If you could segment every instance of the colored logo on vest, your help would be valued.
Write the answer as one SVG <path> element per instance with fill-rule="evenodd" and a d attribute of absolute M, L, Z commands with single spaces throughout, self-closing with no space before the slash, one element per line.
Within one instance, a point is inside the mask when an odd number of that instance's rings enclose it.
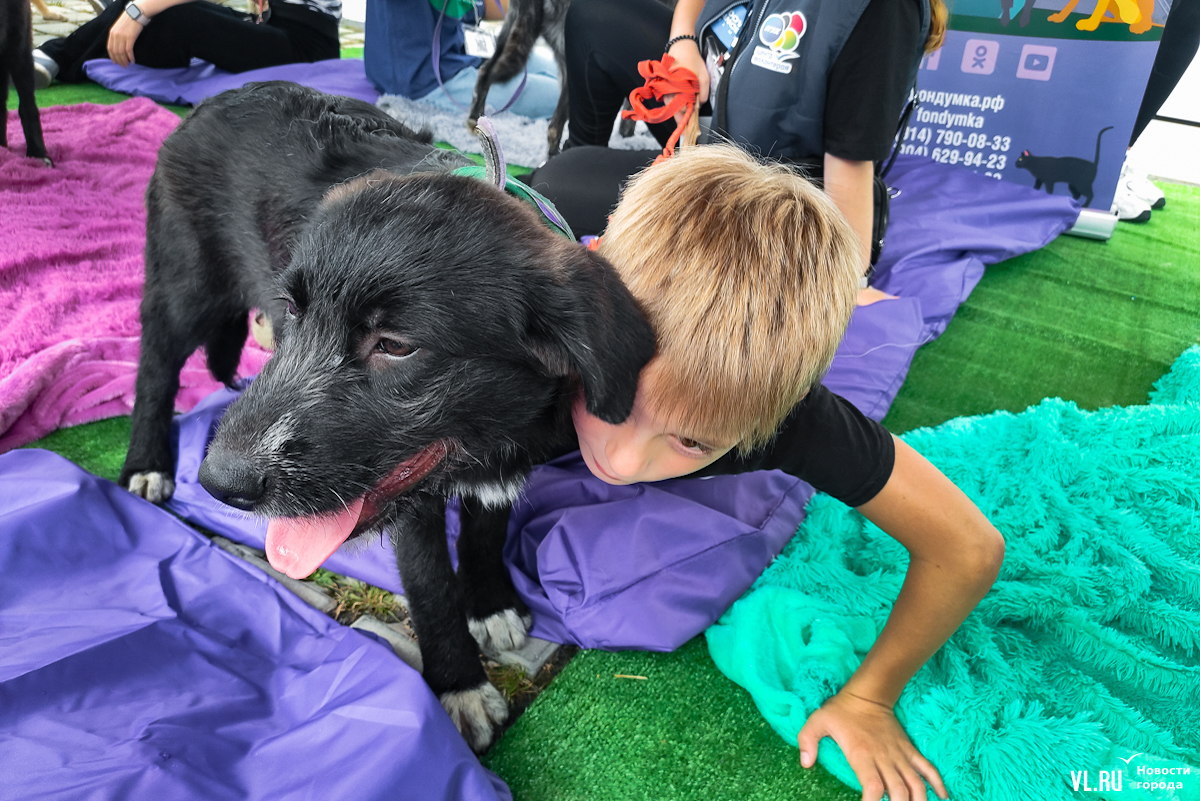
<path fill-rule="evenodd" d="M 807 28 L 807 20 L 801 11 L 771 14 L 765 18 L 759 27 L 759 39 L 766 47 L 756 46 L 750 62 L 754 65 L 777 73 L 788 74 L 792 69 L 791 60 L 799 57 L 796 51 Z"/>
<path fill-rule="evenodd" d="M 770 14 L 762 23 L 759 30 L 760 41 L 783 57 L 794 57 L 794 52 L 798 47 L 800 40 L 806 32 L 807 22 L 801 11 Z"/>

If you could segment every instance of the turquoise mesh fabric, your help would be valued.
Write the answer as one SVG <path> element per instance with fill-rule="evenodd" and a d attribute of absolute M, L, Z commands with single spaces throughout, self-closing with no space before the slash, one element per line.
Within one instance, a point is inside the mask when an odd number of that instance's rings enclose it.
<path fill-rule="evenodd" d="M 1149 405 L 1085 411 L 1060 399 L 1048 399 L 1018 415 L 1005 412 L 956 420 L 903 437 L 967 493 L 1006 537 L 1005 563 L 995 586 L 947 643 L 911 680 L 895 709 L 915 745 L 938 767 L 953 798 L 998 801 L 1037 799 L 1200 799 L 1200 512 L 1200 348 L 1192 347 L 1156 385 Z M 796 537 L 749 591 L 706 633 L 710 652 L 721 671 L 749 691 L 768 723 L 792 745 L 808 715 L 846 682 L 885 623 L 907 567 L 907 551 L 855 512 L 827 496 L 816 496 Z M 859 787 L 839 748 L 827 737 L 819 747 L 818 760 L 847 785 Z M 1104 770 L 1108 789 L 1097 789 Z"/>

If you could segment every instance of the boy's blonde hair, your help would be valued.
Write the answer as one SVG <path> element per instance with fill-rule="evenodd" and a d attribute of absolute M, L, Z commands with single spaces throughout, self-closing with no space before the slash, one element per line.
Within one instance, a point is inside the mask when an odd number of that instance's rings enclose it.
<path fill-rule="evenodd" d="M 598 251 L 616 267 L 657 333 L 658 351 L 642 381 L 643 402 L 682 433 L 707 444 L 736 444 L 743 453 L 767 442 L 785 417 L 827 370 L 853 310 L 862 271 L 856 234 L 827 197 L 800 173 L 781 165 L 762 163 L 730 144 L 682 148 L 673 158 L 645 170 L 629 182 L 602 238 Z"/>

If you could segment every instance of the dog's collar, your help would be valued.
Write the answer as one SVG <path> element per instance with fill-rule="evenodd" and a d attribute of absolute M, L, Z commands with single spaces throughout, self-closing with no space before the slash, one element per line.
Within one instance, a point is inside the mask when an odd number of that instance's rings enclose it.
<path fill-rule="evenodd" d="M 564 236 L 574 241 L 576 238 L 565 220 L 550 200 L 531 188 L 520 182 L 510 176 L 506 176 L 504 189 L 507 193 L 532 205 L 538 212 L 546 224 Z M 476 165 L 472 165 L 453 170 L 450 174 L 470 177 L 485 181 L 487 179 L 485 167 Z"/>

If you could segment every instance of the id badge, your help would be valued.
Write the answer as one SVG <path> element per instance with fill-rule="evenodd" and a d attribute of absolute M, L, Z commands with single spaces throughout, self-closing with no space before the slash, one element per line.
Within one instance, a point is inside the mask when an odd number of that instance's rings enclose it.
<path fill-rule="evenodd" d="M 477 27 L 464 24 L 462 28 L 465 41 L 465 49 L 468 55 L 487 59 L 492 57 L 496 49 L 496 36 Z"/>
<path fill-rule="evenodd" d="M 744 4 L 735 7 L 727 12 L 711 26 L 711 30 L 727 51 L 732 51 L 737 41 L 747 15 L 748 5 Z"/>

